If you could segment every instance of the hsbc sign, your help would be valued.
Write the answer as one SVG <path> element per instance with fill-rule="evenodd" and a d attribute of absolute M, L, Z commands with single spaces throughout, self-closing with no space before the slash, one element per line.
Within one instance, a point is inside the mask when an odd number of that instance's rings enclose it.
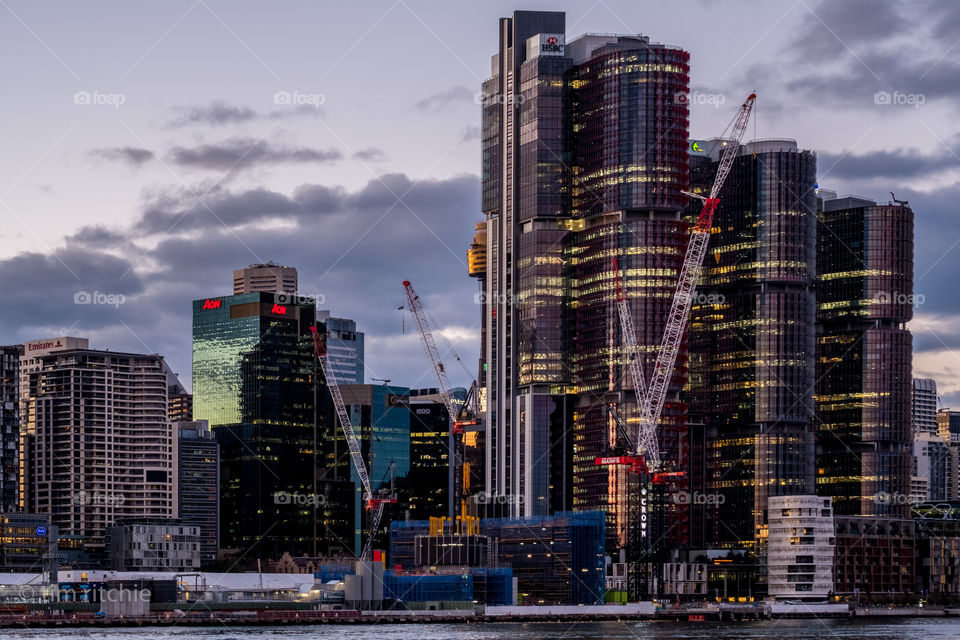
<path fill-rule="evenodd" d="M 539 54 L 542 56 L 550 55 L 555 56 L 564 56 L 564 48 L 565 38 L 564 34 L 540 34 L 540 41 Z"/>

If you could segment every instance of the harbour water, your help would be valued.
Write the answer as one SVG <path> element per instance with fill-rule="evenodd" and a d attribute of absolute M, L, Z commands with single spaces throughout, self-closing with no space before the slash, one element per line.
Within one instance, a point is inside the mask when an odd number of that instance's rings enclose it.
<path fill-rule="evenodd" d="M 120 628 L 6 629 L 0 633 L 3 637 L 60 640 L 149 640 L 157 639 L 184 640 L 263 640 L 276 638 L 284 640 L 495 640 L 640 640 L 644 639 L 737 640 L 942 640 L 960 638 L 960 619 L 898 618 L 886 620 L 814 619 L 782 619 L 757 622 L 722 623 L 686 623 L 667 622 L 518 624 L 512 623 L 465 624 L 418 624 L 324 625 L 285 627 L 245 627 L 241 626 Z"/>

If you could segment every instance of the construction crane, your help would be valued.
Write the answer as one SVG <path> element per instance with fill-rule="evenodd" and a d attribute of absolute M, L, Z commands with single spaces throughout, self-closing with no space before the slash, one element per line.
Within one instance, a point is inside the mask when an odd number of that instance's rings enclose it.
<path fill-rule="evenodd" d="M 392 488 L 392 474 L 391 477 L 391 490 L 387 493 L 380 491 L 375 493 L 372 489 L 366 464 L 363 458 L 361 447 L 352 425 L 335 376 L 330 368 L 326 346 L 316 326 L 311 326 L 315 354 L 319 363 L 335 406 L 338 418 L 346 439 L 353 465 L 363 487 L 363 496 L 366 510 L 370 511 L 370 524 L 367 541 L 360 556 L 361 560 L 369 560 L 374 537 L 382 517 L 385 504 L 398 502 Z M 394 466 L 392 461 L 387 473 L 392 473 Z"/>
<path fill-rule="evenodd" d="M 723 138 L 725 146 L 714 182 L 708 197 L 684 191 L 685 195 L 702 199 L 703 205 L 696 223 L 692 229 L 688 247 L 681 270 L 676 291 L 673 298 L 661 344 L 653 370 L 648 390 L 642 400 L 639 395 L 640 419 L 636 441 L 636 454 L 643 456 L 650 471 L 657 473 L 662 465 L 656 434 L 657 427 L 663 408 L 670 380 L 673 374 L 682 337 L 692 305 L 692 297 L 699 280 L 710 237 L 713 217 L 720 201 L 718 195 L 730 172 L 748 123 L 756 96 L 753 92 L 741 106 L 732 124 L 730 138 Z"/>
<path fill-rule="evenodd" d="M 454 405 L 450 390 L 450 386 L 445 367 L 440 358 L 423 306 L 410 281 L 404 280 L 403 284 L 406 294 L 409 308 L 416 320 L 422 342 L 426 351 L 440 391 L 441 399 L 448 413 L 453 441 L 453 457 L 454 471 L 452 505 L 454 515 L 463 514 L 463 481 L 464 453 L 463 448 L 464 426 L 477 424 L 475 419 L 460 420 L 461 410 Z"/>

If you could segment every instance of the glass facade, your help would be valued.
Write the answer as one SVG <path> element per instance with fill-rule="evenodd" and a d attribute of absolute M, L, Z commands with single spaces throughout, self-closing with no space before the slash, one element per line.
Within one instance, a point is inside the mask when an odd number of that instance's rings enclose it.
<path fill-rule="evenodd" d="M 315 520 L 319 517 L 315 503 L 298 497 L 314 495 L 314 420 L 324 420 L 324 412 L 314 413 L 314 394 L 326 391 L 315 387 L 316 367 L 310 328 L 315 322 L 314 302 L 281 294 L 258 292 L 193 301 L 193 369 L 194 419 L 208 421 L 221 447 L 221 547 L 245 553 L 256 548 L 256 555 L 276 559 L 286 551 L 295 556 L 313 552 Z"/>
<path fill-rule="evenodd" d="M 16 510 L 18 499 L 17 477 L 18 473 L 19 407 L 19 379 L 20 375 L 19 360 L 22 346 L 0 346 L 0 512 L 7 512 Z"/>
<path fill-rule="evenodd" d="M 878 205 L 872 201 L 850 197 L 824 200 L 819 216 L 822 229 L 818 256 L 816 409 L 818 421 L 817 492 L 832 497 L 836 514 L 848 515 L 908 517 L 912 461 L 912 336 L 905 326 L 913 314 L 913 213 L 908 206 Z"/>
<path fill-rule="evenodd" d="M 694 506 L 694 536 L 708 545 L 752 548 L 766 524 L 767 501 L 771 496 L 813 493 L 813 460 L 814 292 L 816 247 L 816 158 L 812 152 L 798 149 L 795 141 L 767 140 L 742 145 L 720 197 L 701 280 L 691 311 L 691 345 L 689 394 L 691 413 L 707 425 L 704 478 L 708 492 L 722 497 L 713 506 Z M 725 143 L 717 139 L 698 143 L 704 154 L 691 157 L 692 189 L 704 194 L 711 188 Z M 694 199 L 689 215 L 699 214 L 700 201 Z"/>

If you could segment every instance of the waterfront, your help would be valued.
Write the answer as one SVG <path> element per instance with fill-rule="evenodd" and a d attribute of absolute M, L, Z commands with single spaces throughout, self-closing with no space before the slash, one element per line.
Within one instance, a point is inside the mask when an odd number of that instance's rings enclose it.
<path fill-rule="evenodd" d="M 837 619 L 786 619 L 756 622 L 726 623 L 684 623 L 666 622 L 518 624 L 514 623 L 397 625 L 391 624 L 353 626 L 327 625 L 289 627 L 259 627 L 225 626 L 212 628 L 178 627 L 129 628 L 25 629 L 4 631 L 9 637 L 65 640 L 96 639 L 109 640 L 185 639 L 248 640 L 278 638 L 294 640 L 298 639 L 377 640 L 388 637 L 392 640 L 592 640 L 682 639 L 793 640 L 812 640 L 822 638 L 845 640 L 934 640 L 960 637 L 960 619 L 906 619 L 900 618 L 880 621 Z"/>

